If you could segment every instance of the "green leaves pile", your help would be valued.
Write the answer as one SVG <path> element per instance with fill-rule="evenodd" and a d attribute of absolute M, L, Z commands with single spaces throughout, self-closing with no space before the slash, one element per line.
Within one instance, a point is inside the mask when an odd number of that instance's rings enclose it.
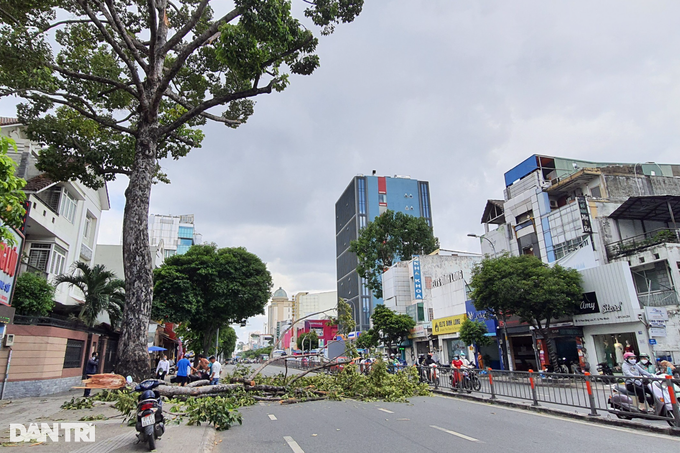
<path fill-rule="evenodd" d="M 185 401 L 173 400 L 170 402 L 172 405 L 170 412 L 178 416 L 177 422 L 181 422 L 186 416 L 188 425 L 199 425 L 206 422 L 213 425 L 217 431 L 226 430 L 236 423 L 242 424 L 242 415 L 235 409 L 238 407 L 234 399 L 235 398 L 218 396 L 209 398 L 189 398 Z M 245 400 L 235 400 L 245 403 Z"/>

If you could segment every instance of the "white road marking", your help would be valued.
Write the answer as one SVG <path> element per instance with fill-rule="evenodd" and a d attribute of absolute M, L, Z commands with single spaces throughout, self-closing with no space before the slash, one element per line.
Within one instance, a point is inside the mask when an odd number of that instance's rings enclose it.
<path fill-rule="evenodd" d="M 472 437 L 443 428 L 434 425 L 430 425 L 430 427 L 447 433 L 461 438 L 472 442 L 478 442 L 478 439 L 476 439 Z"/>
<path fill-rule="evenodd" d="M 272 414 L 268 414 L 268 415 L 270 419 L 271 420 L 273 421 L 277 420 L 276 416 Z"/>
<path fill-rule="evenodd" d="M 378 410 L 388 413 L 393 414 L 394 412 L 387 409 L 382 408 L 378 408 Z"/>
<path fill-rule="evenodd" d="M 457 399 L 457 401 L 473 404 L 482 405 L 489 407 L 493 407 L 502 410 L 512 411 L 535 416 L 542 417 L 579 424 L 586 425 L 592 427 L 600 428 L 623 432 L 630 434 L 634 434 L 643 436 L 660 438 L 680 442 L 680 438 L 673 436 L 657 433 L 649 432 L 627 428 L 605 425 L 597 423 L 592 423 L 572 418 L 546 414 L 532 411 L 532 410 L 493 405 L 489 403 Z M 436 395 L 436 397 L 447 399 L 452 399 L 449 397 Z"/>
<path fill-rule="evenodd" d="M 284 439 L 287 443 L 294 453 L 304 453 L 304 452 L 298 444 L 292 437 L 288 436 L 284 436 Z"/>

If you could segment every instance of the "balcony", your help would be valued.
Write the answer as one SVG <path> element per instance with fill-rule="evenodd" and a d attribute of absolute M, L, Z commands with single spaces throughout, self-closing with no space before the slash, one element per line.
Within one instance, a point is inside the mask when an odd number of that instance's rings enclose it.
<path fill-rule="evenodd" d="M 83 243 L 81 246 L 80 253 L 80 257 L 87 261 L 91 261 L 93 256 L 93 252 L 91 248 L 85 244 Z"/>
<path fill-rule="evenodd" d="M 641 293 L 637 295 L 639 301 L 642 306 L 659 306 L 678 305 L 678 299 L 677 294 L 675 290 L 671 289 L 671 290 L 656 291 L 647 293 Z"/>
<path fill-rule="evenodd" d="M 639 251 L 654 245 L 669 243 L 680 243 L 680 238 L 679 234 L 680 230 L 674 229 L 659 229 L 635 236 L 616 242 L 605 245 L 609 261 L 619 257 L 631 255 Z"/>

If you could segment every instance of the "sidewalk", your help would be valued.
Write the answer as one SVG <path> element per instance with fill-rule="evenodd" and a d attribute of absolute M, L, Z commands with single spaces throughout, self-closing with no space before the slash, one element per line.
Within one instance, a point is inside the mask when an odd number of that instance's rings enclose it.
<path fill-rule="evenodd" d="M 148 451 L 148 444 L 136 444 L 136 429 L 123 423 L 119 412 L 110 405 L 114 404 L 95 401 L 93 409 L 64 410 L 59 407 L 73 397 L 82 397 L 82 390 L 72 390 L 65 393 L 50 396 L 0 401 L 0 446 L 11 447 L 11 453 L 46 451 L 60 453 L 72 452 L 83 453 L 137 452 Z M 95 443 L 66 442 L 61 431 L 58 443 L 49 439 L 43 444 L 22 443 L 18 444 L 9 443 L 9 423 L 23 424 L 27 426 L 31 423 L 54 423 L 79 422 L 80 417 L 95 416 L 99 414 L 111 418 L 89 422 L 95 424 Z M 157 451 L 173 453 L 210 453 L 214 446 L 215 432 L 211 425 L 194 426 L 167 424 L 164 436 L 157 443 Z"/>

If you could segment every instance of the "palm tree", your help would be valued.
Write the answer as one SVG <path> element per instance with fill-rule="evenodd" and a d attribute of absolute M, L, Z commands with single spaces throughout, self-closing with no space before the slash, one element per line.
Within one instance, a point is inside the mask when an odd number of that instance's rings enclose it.
<path fill-rule="evenodd" d="M 73 273 L 58 275 L 55 279 L 56 286 L 63 283 L 67 283 L 80 289 L 84 295 L 84 300 L 78 317 L 91 327 L 95 325 L 97 318 L 102 312 L 107 312 L 111 321 L 111 325 L 115 327 L 122 317 L 125 300 L 124 286 L 125 282 L 117 278 L 113 272 L 106 269 L 104 265 L 96 265 L 91 268 L 86 264 L 78 261 L 74 265 Z"/>

